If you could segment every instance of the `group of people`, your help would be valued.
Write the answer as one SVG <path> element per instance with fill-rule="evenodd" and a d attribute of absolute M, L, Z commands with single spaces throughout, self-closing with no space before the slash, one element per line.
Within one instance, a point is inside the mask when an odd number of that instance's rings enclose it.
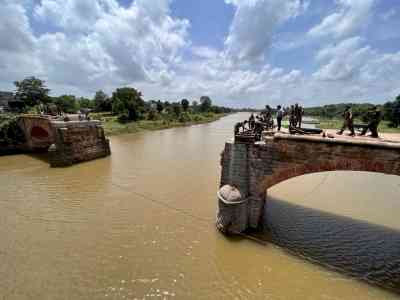
<path fill-rule="evenodd" d="M 265 109 L 258 115 L 251 114 L 248 120 L 236 123 L 234 130 L 235 136 L 241 132 L 253 132 L 256 140 L 260 140 L 263 130 L 270 130 L 274 128 L 274 124 L 273 111 L 269 105 L 266 105 Z M 364 126 L 360 125 L 354 125 L 353 114 L 351 110 L 351 106 L 347 105 L 345 110 L 342 115 L 344 119 L 343 127 L 336 133 L 340 135 L 348 128 L 350 132 L 349 136 L 355 136 L 355 127 L 360 127 L 362 130 L 359 136 L 364 136 L 369 130 L 371 133 L 371 137 L 378 138 L 378 127 L 382 117 L 381 112 L 377 106 L 374 106 L 368 113 L 368 124 Z M 289 116 L 289 128 L 301 128 L 304 111 L 303 107 L 297 103 L 286 108 L 284 108 L 280 105 L 277 106 L 276 111 L 277 130 L 280 131 L 282 126 L 282 121 L 285 116 Z"/>
<path fill-rule="evenodd" d="M 235 136 L 240 133 L 249 132 L 254 133 L 255 137 L 255 140 L 261 140 L 261 135 L 263 131 L 269 129 L 273 129 L 274 124 L 271 106 L 267 105 L 263 111 L 258 115 L 251 114 L 248 120 L 244 120 L 243 122 L 239 122 L 235 124 L 234 131 Z"/>
<path fill-rule="evenodd" d="M 273 112 L 272 108 L 268 105 L 266 105 L 264 110 L 263 110 L 257 115 L 251 114 L 248 120 L 241 122 L 236 123 L 234 130 L 235 135 L 245 132 L 250 131 L 254 133 L 256 140 L 261 140 L 261 135 L 263 130 L 271 130 L 275 127 L 274 122 Z M 276 116 L 278 131 L 282 130 L 281 129 L 282 123 L 283 118 L 287 115 L 291 116 L 289 117 L 291 126 L 301 126 L 301 122 L 304 111 L 302 107 L 297 104 L 286 109 L 279 105 L 277 106 L 276 111 Z"/>
<path fill-rule="evenodd" d="M 373 106 L 367 113 L 368 123 L 367 125 L 362 127 L 362 132 L 358 135 L 363 136 L 369 131 L 371 132 L 371 137 L 375 138 L 379 138 L 378 131 L 378 127 L 381 120 L 382 116 L 381 112 L 377 106 Z M 352 111 L 350 105 L 347 105 L 342 115 L 344 119 L 343 127 L 336 134 L 342 135 L 346 128 L 349 129 L 350 133 L 349 136 L 355 136 L 354 124 L 354 120 Z"/>
<path fill-rule="evenodd" d="M 38 114 L 43 115 L 48 115 L 61 120 L 66 121 L 70 121 L 70 118 L 62 109 L 59 105 L 52 103 L 47 104 L 41 103 L 37 106 L 37 110 Z M 89 114 L 92 110 L 85 108 L 83 108 L 79 110 L 78 115 L 78 119 L 79 121 L 90 120 Z"/>
<path fill-rule="evenodd" d="M 302 120 L 304 113 L 304 108 L 297 103 L 296 104 L 286 108 L 282 108 L 280 104 L 277 107 L 276 113 L 277 123 L 277 130 L 280 131 L 282 126 L 282 121 L 284 117 L 288 115 L 289 117 L 289 125 L 290 127 L 294 127 L 301 128 Z"/>

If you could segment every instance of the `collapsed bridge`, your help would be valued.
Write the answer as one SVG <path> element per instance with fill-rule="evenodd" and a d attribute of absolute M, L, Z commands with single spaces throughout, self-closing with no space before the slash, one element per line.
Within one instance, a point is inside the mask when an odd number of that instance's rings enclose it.
<path fill-rule="evenodd" d="M 104 130 L 100 121 L 92 120 L 87 120 L 65 121 L 53 118 L 49 116 L 29 115 L 24 115 L 18 118 L 17 122 L 25 137 L 25 143 L 21 146 L 25 152 L 49 151 L 49 162 L 52 167 L 63 167 L 70 166 L 77 163 L 91 160 L 107 156 L 111 154 L 109 140 L 105 137 Z"/>
<path fill-rule="evenodd" d="M 309 135 L 305 136 L 277 133 L 265 137 L 259 142 L 250 142 L 238 139 L 232 142 L 227 142 L 221 156 L 221 174 L 220 189 L 218 193 L 219 209 L 217 219 L 217 226 L 223 233 L 240 233 L 248 229 L 259 229 L 262 225 L 265 202 L 267 198 L 267 190 L 274 185 L 294 177 L 312 173 L 341 170 L 376 172 L 400 176 L 400 142 L 376 139 L 339 137 L 329 138 L 318 135 Z"/>

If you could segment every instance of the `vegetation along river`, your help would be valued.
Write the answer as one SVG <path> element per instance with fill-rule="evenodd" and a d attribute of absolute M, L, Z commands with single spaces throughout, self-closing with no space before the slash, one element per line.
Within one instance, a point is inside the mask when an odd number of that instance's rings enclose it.
<path fill-rule="evenodd" d="M 229 240 L 215 230 L 216 196 L 220 177 L 219 156 L 227 139 L 231 138 L 234 123 L 245 118 L 249 114 L 234 114 L 210 124 L 111 137 L 113 156 L 63 169 L 50 169 L 44 157 L 24 155 L 0 157 L 0 299 L 258 299 L 400 299 L 399 295 L 313 263 L 293 253 L 348 271 L 352 275 L 394 284 L 398 278 L 398 264 L 400 257 L 400 181 L 398 177 L 376 174 L 349 172 L 332 172 L 303 176 L 286 181 L 268 190 L 267 220 L 274 242 L 264 246 L 250 240 Z"/>

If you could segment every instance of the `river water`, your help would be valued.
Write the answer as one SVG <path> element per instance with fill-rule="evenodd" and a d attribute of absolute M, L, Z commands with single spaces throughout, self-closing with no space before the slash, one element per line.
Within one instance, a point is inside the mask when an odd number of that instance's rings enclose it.
<path fill-rule="evenodd" d="M 400 234 L 400 181 L 398 177 L 376 174 L 348 172 L 331 172 L 304 176 L 281 183 L 268 191 L 267 220 L 275 243 L 263 245 L 247 240 L 229 240 L 215 230 L 216 196 L 220 174 L 219 159 L 225 140 L 231 138 L 234 123 L 245 118 L 249 114 L 234 114 L 211 124 L 111 137 L 113 156 L 63 169 L 51 169 L 43 156 L 18 155 L 0 158 L 0 299 L 272 299 L 400 299 L 396 294 L 311 262 L 310 259 L 347 271 L 350 275 L 396 284 Z"/>

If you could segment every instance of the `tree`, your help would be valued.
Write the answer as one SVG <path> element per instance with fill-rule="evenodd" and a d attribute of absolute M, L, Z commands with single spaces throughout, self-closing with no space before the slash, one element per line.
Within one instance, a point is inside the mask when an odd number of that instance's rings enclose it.
<path fill-rule="evenodd" d="M 198 110 L 198 102 L 197 101 L 193 101 L 192 104 L 192 108 L 194 112 L 197 112 Z"/>
<path fill-rule="evenodd" d="M 396 100 L 392 102 L 386 102 L 383 106 L 384 118 L 390 122 L 390 124 L 389 125 L 396 128 L 400 126 L 400 95 L 398 96 L 397 96 Z"/>
<path fill-rule="evenodd" d="M 210 111 L 212 104 L 212 100 L 207 96 L 202 96 L 200 99 L 200 111 L 202 112 L 206 112 Z"/>
<path fill-rule="evenodd" d="M 181 107 L 180 103 L 173 103 L 172 107 L 173 109 L 173 111 L 176 117 L 180 117 L 179 116 L 181 113 Z"/>
<path fill-rule="evenodd" d="M 395 103 L 394 112 L 394 118 L 393 122 L 396 127 L 399 127 L 400 125 L 400 94 L 396 99 Z"/>
<path fill-rule="evenodd" d="M 21 81 L 15 81 L 14 84 L 17 88 L 16 93 L 17 98 L 21 99 L 27 106 L 33 106 L 38 104 L 41 102 L 46 103 L 50 101 L 48 95 L 50 91 L 45 85 L 45 81 L 39 79 L 32 76 L 33 77 L 28 77 Z"/>
<path fill-rule="evenodd" d="M 63 112 L 70 113 L 76 113 L 78 109 L 79 109 L 77 100 L 76 100 L 75 96 L 71 95 L 64 95 L 54 98 L 54 102 Z"/>
<path fill-rule="evenodd" d="M 139 119 L 145 107 L 145 102 L 143 101 L 141 92 L 133 88 L 127 87 L 122 88 L 118 88 L 113 94 L 112 99 L 112 103 L 120 101 L 123 103 L 122 104 L 118 104 L 119 108 L 117 114 L 127 114 L 127 119 L 130 120 L 135 121 Z"/>
<path fill-rule="evenodd" d="M 158 100 L 156 104 L 156 108 L 159 114 L 163 111 L 164 107 L 162 102 L 159 100 Z"/>
<path fill-rule="evenodd" d="M 182 107 L 185 112 L 188 110 L 189 106 L 189 101 L 187 99 L 183 99 L 181 102 Z"/>
<path fill-rule="evenodd" d="M 112 105 L 112 112 L 113 114 L 118 115 L 125 113 L 126 111 L 124 104 L 119 98 L 113 98 Z"/>
<path fill-rule="evenodd" d="M 94 98 L 94 104 L 95 110 L 99 112 L 112 111 L 112 106 L 111 99 L 107 96 L 109 95 L 105 94 L 102 90 L 100 90 L 96 92 Z"/>
<path fill-rule="evenodd" d="M 81 108 L 93 109 L 95 105 L 94 101 L 91 100 L 87 98 L 82 97 L 78 99 L 78 103 L 80 109 Z"/>

